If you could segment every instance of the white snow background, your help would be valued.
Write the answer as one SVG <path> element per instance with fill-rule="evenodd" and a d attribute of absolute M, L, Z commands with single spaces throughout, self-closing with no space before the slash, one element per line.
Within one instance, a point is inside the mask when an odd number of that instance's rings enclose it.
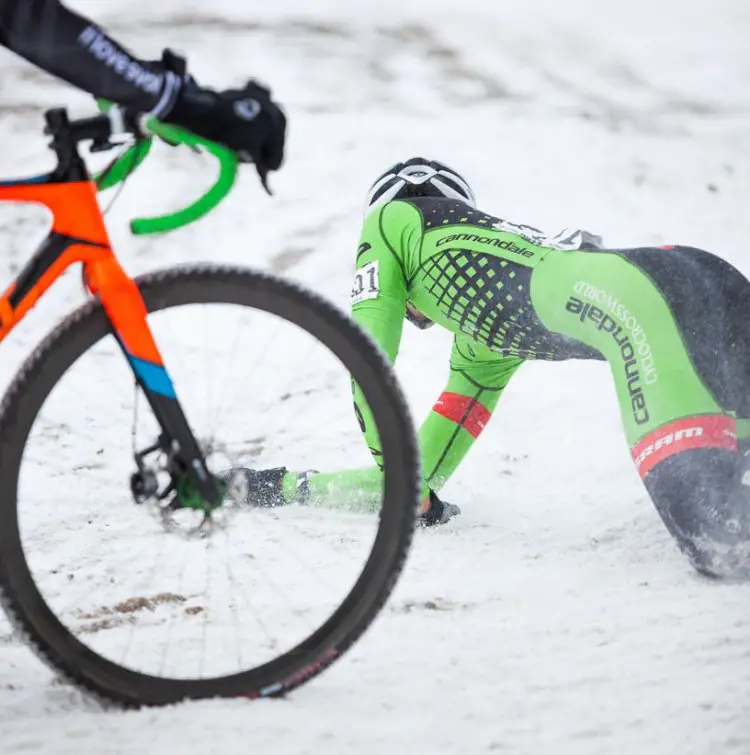
<path fill-rule="evenodd" d="M 577 224 L 599 233 L 612 245 L 683 243 L 710 249 L 750 274 L 750 5 L 745 0 L 521 1 L 279 0 L 275 3 L 183 0 L 77 0 L 72 6 L 94 17 L 139 55 L 156 57 L 165 45 L 188 52 L 191 69 L 201 81 L 223 87 L 252 74 L 270 83 L 290 118 L 287 165 L 272 181 L 276 197 L 266 197 L 248 168 L 233 196 L 210 219 L 154 243 L 129 237 L 125 222 L 135 214 L 178 205 L 191 181 L 206 181 L 209 163 L 164 147 L 129 188 L 108 218 L 121 259 L 132 274 L 175 262 L 210 260 L 248 263 L 302 281 L 346 309 L 364 192 L 372 178 L 395 161 L 420 153 L 452 164 L 473 183 L 483 210 L 550 230 Z M 629 460 L 606 364 L 527 364 L 510 385 L 490 426 L 444 493 L 463 508 L 463 516 L 439 531 L 419 532 L 404 574 L 381 617 L 345 658 L 284 701 L 213 701 L 138 712 L 103 712 L 54 677 L 0 622 L 0 753 L 359 753 L 479 753 L 750 754 L 750 587 L 712 583 L 695 575 L 665 532 Z M 63 103 L 84 114 L 87 98 L 4 51 L 0 58 L 0 176 L 32 174 L 50 166 L 40 129 L 42 108 Z M 449 336 L 406 331 L 398 370 L 419 422 L 444 384 Z M 2 385 L 61 314 L 82 300 L 76 274 L 71 272 L 3 345 Z M 9 280 L 43 233 L 43 216 L 26 208 L 0 209 L 0 272 Z"/>

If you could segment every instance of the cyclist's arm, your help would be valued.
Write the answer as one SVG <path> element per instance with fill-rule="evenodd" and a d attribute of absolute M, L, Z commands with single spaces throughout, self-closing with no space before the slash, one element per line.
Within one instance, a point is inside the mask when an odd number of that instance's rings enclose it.
<path fill-rule="evenodd" d="M 499 356 L 459 335 L 455 340 L 451 354 L 449 378 L 444 390 L 420 428 L 419 434 L 424 478 L 421 497 L 425 497 L 431 489 L 438 492 L 460 464 L 489 420 L 505 387 L 522 362 L 519 358 Z M 382 493 L 382 475 L 376 467 L 315 474 L 308 478 L 312 503 L 332 507 L 347 505 L 355 508 L 371 506 L 374 510 L 380 505 Z M 296 475 L 290 475 L 287 495 L 292 500 L 296 494 Z M 371 448 L 378 443 L 376 433 L 367 436 Z M 361 396 L 356 399 L 360 406 L 364 405 Z"/>
<path fill-rule="evenodd" d="M 406 309 L 407 287 L 402 264 L 389 240 L 385 236 L 382 219 L 386 206 L 371 214 L 364 224 L 357 253 L 355 276 L 351 293 L 351 316 L 373 339 L 381 348 L 390 362 L 394 363 L 398 353 Z M 358 385 L 353 382 L 352 386 L 355 412 L 369 448 L 378 466 L 382 465 L 382 449 L 373 417 Z"/>
<path fill-rule="evenodd" d="M 139 112 L 159 115 L 168 111 L 175 99 L 181 85 L 181 79 L 159 62 L 148 62 L 137 59 L 90 21 L 65 7 L 57 0 L 0 0 L 0 43 L 37 66 L 87 92 L 113 101 Z"/>
<path fill-rule="evenodd" d="M 463 336 L 457 336 L 452 349 L 448 382 L 419 431 L 425 486 L 438 492 L 455 471 L 487 424 L 505 387 L 522 362 L 519 358 L 499 355 Z"/>
<path fill-rule="evenodd" d="M 367 219 L 363 227 L 357 252 L 354 279 L 351 294 L 351 316 L 373 339 L 381 348 L 389 362 L 394 363 L 398 353 L 406 310 L 407 290 L 405 273 L 395 251 L 400 243 L 414 244 L 418 242 L 421 225 L 418 214 L 402 203 L 391 203 L 372 213 Z M 361 429 L 377 466 L 331 472 L 321 472 L 310 475 L 307 482 L 310 503 L 330 507 L 344 506 L 378 509 L 382 499 L 382 447 L 373 416 L 358 385 L 352 380 L 354 410 Z M 387 238 L 382 216 L 385 211 L 389 213 L 412 212 L 414 222 L 394 222 L 393 239 Z M 288 501 L 298 499 L 297 486 L 299 478 L 296 472 L 288 472 L 284 482 L 284 494 Z"/>

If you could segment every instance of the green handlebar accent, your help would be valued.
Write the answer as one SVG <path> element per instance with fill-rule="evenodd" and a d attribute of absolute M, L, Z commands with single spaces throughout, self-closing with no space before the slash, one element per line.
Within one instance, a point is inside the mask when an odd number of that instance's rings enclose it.
<path fill-rule="evenodd" d="M 175 212 L 151 218 L 134 219 L 131 223 L 131 229 L 134 234 L 138 235 L 167 232 L 187 225 L 203 217 L 216 207 L 227 195 L 232 188 L 237 177 L 238 159 L 234 152 L 220 145 L 197 136 L 189 131 L 167 124 L 163 124 L 153 119 L 146 124 L 150 132 L 171 144 L 181 144 L 192 147 L 204 149 L 216 157 L 219 163 L 219 176 L 213 185 L 201 196 L 188 206 Z"/>
<path fill-rule="evenodd" d="M 185 145 L 197 150 L 203 149 L 215 156 L 219 163 L 219 176 L 212 186 L 202 195 L 187 207 L 174 212 L 150 218 L 138 218 L 130 222 L 131 231 L 137 235 L 141 235 L 168 232 L 187 225 L 203 217 L 216 207 L 227 195 L 233 186 L 236 179 L 238 167 L 238 158 L 234 152 L 214 142 L 202 138 L 184 129 L 149 118 L 144 126 L 147 131 L 173 146 Z M 107 168 L 94 178 L 99 191 L 104 191 L 122 182 L 139 167 L 148 155 L 152 145 L 152 137 L 138 141 L 130 147 Z M 99 99 L 99 108 L 106 112 L 112 104 Z"/>
<path fill-rule="evenodd" d="M 146 139 L 138 142 L 130 147 L 109 165 L 110 166 L 94 177 L 98 191 L 104 191 L 115 186 L 123 181 L 140 166 L 150 152 L 152 140 Z"/>

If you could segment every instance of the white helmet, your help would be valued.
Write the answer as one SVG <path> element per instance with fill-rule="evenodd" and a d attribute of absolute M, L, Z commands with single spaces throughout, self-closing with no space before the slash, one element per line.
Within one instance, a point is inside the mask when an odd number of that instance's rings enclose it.
<path fill-rule="evenodd" d="M 376 180 L 368 192 L 366 204 L 365 215 L 381 205 L 392 200 L 419 197 L 445 197 L 460 200 L 476 208 L 476 199 L 470 186 L 459 174 L 442 163 L 416 157 L 393 166 Z"/>

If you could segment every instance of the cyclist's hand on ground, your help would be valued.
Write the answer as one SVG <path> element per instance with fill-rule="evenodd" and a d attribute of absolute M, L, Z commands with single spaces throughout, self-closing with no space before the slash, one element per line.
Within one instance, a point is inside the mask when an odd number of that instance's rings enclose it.
<path fill-rule="evenodd" d="M 283 162 L 286 131 L 286 118 L 282 110 L 272 99 L 270 90 L 251 79 L 242 89 L 218 91 L 202 87 L 189 76 L 184 82 L 176 101 L 170 112 L 163 117 L 165 121 L 185 128 L 201 137 L 223 144 L 237 153 L 241 160 L 255 164 L 264 186 L 269 171 L 278 170 Z"/>
<path fill-rule="evenodd" d="M 442 500 L 435 491 L 430 490 L 428 495 L 422 501 L 419 514 L 417 518 L 417 526 L 430 527 L 443 524 L 461 513 L 461 509 L 455 505 Z"/>

